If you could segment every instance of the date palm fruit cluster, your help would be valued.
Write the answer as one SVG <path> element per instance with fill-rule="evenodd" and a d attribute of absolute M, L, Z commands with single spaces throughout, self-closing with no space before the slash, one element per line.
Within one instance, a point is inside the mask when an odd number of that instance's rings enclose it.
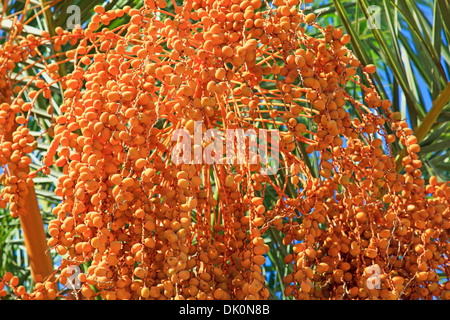
<path fill-rule="evenodd" d="M 76 274 L 79 297 L 90 300 L 99 295 L 105 299 L 268 299 L 269 293 L 262 268 L 269 250 L 263 236 L 271 227 L 283 233 L 282 243 L 290 249 L 283 261 L 290 272 L 284 277 L 285 295 L 300 299 L 450 299 L 449 265 L 449 185 L 434 178 L 423 180 L 417 140 L 400 114 L 390 111 L 391 102 L 381 99 L 368 76 L 376 71 L 373 65 L 363 66 L 346 46 L 351 38 L 338 28 L 318 25 L 314 14 L 304 15 L 302 0 L 275 0 L 271 5 L 259 0 L 196 0 L 174 5 L 174 13 L 164 11 L 166 1 L 146 0 L 143 8 L 105 11 L 101 6 L 85 29 L 77 28 L 70 32 L 57 28 L 55 36 L 30 37 L 1 48 L 2 103 L 0 109 L 2 165 L 10 169 L 2 175 L 1 203 L 14 217 L 23 214 L 23 197 L 36 175 L 56 166 L 62 170 L 55 193 L 63 199 L 53 210 L 54 218 L 48 226 L 48 248 L 64 257 L 58 269 L 28 292 L 8 273 L 0 284 L 1 296 L 9 285 L 20 299 L 53 299 L 64 296 L 56 286 L 72 280 L 73 265 L 82 271 Z M 263 164 L 248 159 L 243 165 L 234 160 L 226 164 L 173 163 L 171 156 L 177 142 L 171 139 L 176 129 L 186 129 L 194 140 L 195 121 L 201 122 L 201 132 L 212 129 L 280 129 L 278 173 L 262 175 Z M 64 87 L 64 100 L 50 130 L 54 139 L 39 170 L 30 173 L 29 164 L 34 141 L 27 128 L 34 100 L 41 95 L 48 99 L 51 84 L 37 77 L 31 81 L 39 90 L 28 92 L 29 102 L 22 98 L 26 90 L 10 90 L 7 76 L 15 63 L 42 43 L 51 42 L 56 50 L 66 45 L 72 46 L 58 62 L 46 66 L 45 72 Z M 405 173 L 397 174 L 389 146 L 398 139 L 407 151 L 402 163 Z M 319 176 L 308 164 L 307 154 L 316 153 L 320 158 Z M 346 91 L 346 85 L 358 85 L 363 96 L 359 102 Z M 110 30 L 106 27 L 119 17 L 128 16 L 130 22 Z M 72 63 L 74 70 L 62 77 L 58 71 L 61 63 Z M 276 201 L 266 202 L 268 189 L 277 194 Z M 196 147 L 206 148 L 212 141 L 203 141 L 201 146 Z M 438 272 L 448 277 L 440 282 Z M 309 36 L 315 30 L 320 36 Z"/>

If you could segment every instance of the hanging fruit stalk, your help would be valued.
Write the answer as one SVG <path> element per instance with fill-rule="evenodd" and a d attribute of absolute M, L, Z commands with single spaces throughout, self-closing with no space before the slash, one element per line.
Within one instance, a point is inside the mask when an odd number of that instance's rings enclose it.
<path fill-rule="evenodd" d="M 53 271 L 53 264 L 47 244 L 45 231 L 36 196 L 34 189 L 29 188 L 29 192 L 26 198 L 25 210 L 26 214 L 20 216 L 21 227 L 23 234 L 33 280 L 35 282 L 40 282 L 47 278 Z"/>
<path fill-rule="evenodd" d="M 18 45 L 12 40 L 20 35 L 23 25 L 19 22 L 12 25 L 8 39 L 3 45 L 1 55 L 3 63 L 1 87 L 1 104 L 4 119 L 1 132 L 1 141 L 4 152 L 2 163 L 6 171 L 2 176 L 4 188 L 3 193 L 11 204 L 10 212 L 13 217 L 20 217 L 21 228 L 30 266 L 32 278 L 34 282 L 42 281 L 53 272 L 53 263 L 48 250 L 45 231 L 32 179 L 28 178 L 30 158 L 25 154 L 34 150 L 31 146 L 34 139 L 23 125 L 23 117 L 14 118 L 14 113 L 28 111 L 29 103 L 25 107 L 18 105 L 13 105 L 11 99 L 14 95 L 12 88 L 12 80 L 9 73 L 14 69 L 16 63 L 27 57 L 28 45 L 34 46 L 33 37 L 29 37 L 29 42 Z"/>
<path fill-rule="evenodd" d="M 8 179 L 11 186 L 15 186 L 23 191 L 16 194 L 11 194 L 9 199 L 13 201 L 11 197 L 20 197 L 21 201 L 12 203 L 18 204 L 10 209 L 13 216 L 20 216 L 22 234 L 27 251 L 33 281 L 37 282 L 42 280 L 52 273 L 53 269 L 52 259 L 48 250 L 46 237 L 43 223 L 32 179 L 26 179 L 30 169 L 26 163 L 29 160 L 21 159 L 26 161 L 19 164 L 10 162 L 6 164 L 8 175 Z M 6 132 L 3 145 L 13 144 L 13 137 L 11 132 Z M 14 123 L 12 132 L 17 132 L 18 126 Z M 4 106 L 12 102 L 3 101 L 2 103 Z"/>

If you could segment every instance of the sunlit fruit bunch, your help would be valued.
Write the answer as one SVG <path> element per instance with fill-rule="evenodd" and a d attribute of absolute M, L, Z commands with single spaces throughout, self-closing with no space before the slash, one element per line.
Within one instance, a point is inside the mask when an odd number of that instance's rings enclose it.
<path fill-rule="evenodd" d="M 99 295 L 106 299 L 268 299 L 269 293 L 262 270 L 269 248 L 263 239 L 270 228 L 283 232 L 282 242 L 288 249 L 283 261 L 289 271 L 283 279 L 286 295 L 299 299 L 450 299 L 450 283 L 439 281 L 439 272 L 449 276 L 449 185 L 433 177 L 427 182 L 422 177 L 417 140 L 400 114 L 391 111 L 391 102 L 380 98 L 369 77 L 376 71 L 373 65 L 363 66 L 346 46 L 351 39 L 340 28 L 317 25 L 315 14 L 304 15 L 305 5 L 313 1 L 275 0 L 271 5 L 262 1 L 212 0 L 187 1 L 175 7 L 173 13 L 164 11 L 167 2 L 147 0 L 141 9 L 126 8 L 108 11 L 98 5 L 88 27 L 71 32 L 57 29 L 58 46 L 71 42 L 75 49 L 65 52 L 65 59 L 46 68 L 64 87 L 64 99 L 52 128 L 54 140 L 44 159 L 41 171 L 46 172 L 54 165 L 62 169 L 55 194 L 63 200 L 52 210 L 55 217 L 50 223 L 48 246 L 63 257 L 60 267 L 28 293 L 20 292 L 30 299 L 52 299 L 63 295 L 55 292 L 56 284 L 68 285 L 76 265 L 81 271 L 76 276 L 78 298 L 92 299 Z M 269 145 L 268 153 L 280 161 L 275 171 L 259 158 L 250 160 L 251 137 L 244 137 L 246 162 L 240 164 L 237 152 L 230 158 L 226 150 L 226 133 L 228 129 L 279 130 L 279 148 L 275 148 L 273 138 L 261 137 Z M 26 129 L 27 118 L 14 117 L 17 128 L 9 143 L 5 140 L 0 151 L 7 154 L 7 163 L 29 164 L 29 160 L 21 158 L 32 141 Z M 222 146 L 223 153 L 213 154 L 225 164 L 200 162 L 174 163 L 180 141 L 173 138 L 179 128 L 188 133 L 190 159 L 213 144 Z M 28 172 L 21 175 L 4 175 L 3 197 L 14 213 L 13 205 L 23 197 L 18 181 L 30 181 L 37 174 Z M 398 174 L 389 145 L 399 140 L 407 151 L 402 161 L 404 173 Z M 195 145 L 196 135 L 211 129 L 219 130 L 219 135 Z M 62 78 L 57 73 L 59 64 L 74 63 L 74 70 Z M 105 28 L 117 18 L 129 15 L 129 22 L 111 30 Z M 347 85 L 360 87 L 362 97 L 360 102 L 347 92 Z M 314 154 L 320 159 L 317 174 L 311 165 L 308 154 Z M 15 99 L 9 108 L 17 107 L 29 109 L 30 105 Z M 42 89 L 34 95 L 44 94 L 49 84 L 40 84 Z M 9 113 L 4 112 L 1 119 L 8 119 Z"/>

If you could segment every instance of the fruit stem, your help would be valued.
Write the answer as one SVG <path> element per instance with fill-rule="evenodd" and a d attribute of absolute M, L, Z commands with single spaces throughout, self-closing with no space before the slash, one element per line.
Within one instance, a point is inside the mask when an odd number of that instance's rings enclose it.
<path fill-rule="evenodd" d="M 29 191 L 25 201 L 25 206 L 26 214 L 20 217 L 21 226 L 29 260 L 33 281 L 36 282 L 41 281 L 40 278 L 44 279 L 53 272 L 53 268 L 52 261 L 49 253 L 47 253 L 47 245 L 45 232 L 40 212 L 34 187 L 29 187 Z"/>
<path fill-rule="evenodd" d="M 417 139 L 417 143 L 420 143 L 429 131 L 444 108 L 450 100 L 450 82 L 448 82 L 446 87 L 433 102 L 432 107 L 426 115 L 420 124 L 416 129 L 414 133 Z M 406 154 L 406 148 L 404 148 L 398 156 L 396 160 L 396 170 L 399 174 L 402 168 L 402 160 Z"/>

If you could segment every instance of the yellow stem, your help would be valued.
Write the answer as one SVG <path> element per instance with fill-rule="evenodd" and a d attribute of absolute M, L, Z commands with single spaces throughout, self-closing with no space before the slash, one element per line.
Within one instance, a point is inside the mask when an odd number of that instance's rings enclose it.
<path fill-rule="evenodd" d="M 445 106 L 446 106 L 450 99 L 450 82 L 448 82 L 446 87 L 440 94 L 433 102 L 432 107 L 420 124 L 416 129 L 414 133 L 417 139 L 417 143 L 420 143 L 422 140 L 430 130 L 433 125 Z M 396 160 L 396 171 L 400 172 L 402 168 L 402 160 L 406 153 L 406 148 L 404 148 L 398 156 Z"/>
<path fill-rule="evenodd" d="M 35 283 L 44 279 L 53 272 L 53 266 L 50 254 L 47 251 L 48 248 L 42 218 L 40 212 L 34 187 L 29 187 L 29 191 L 25 201 L 25 209 L 26 213 L 24 216 L 20 216 L 20 220 L 30 265 L 32 277 Z"/>

